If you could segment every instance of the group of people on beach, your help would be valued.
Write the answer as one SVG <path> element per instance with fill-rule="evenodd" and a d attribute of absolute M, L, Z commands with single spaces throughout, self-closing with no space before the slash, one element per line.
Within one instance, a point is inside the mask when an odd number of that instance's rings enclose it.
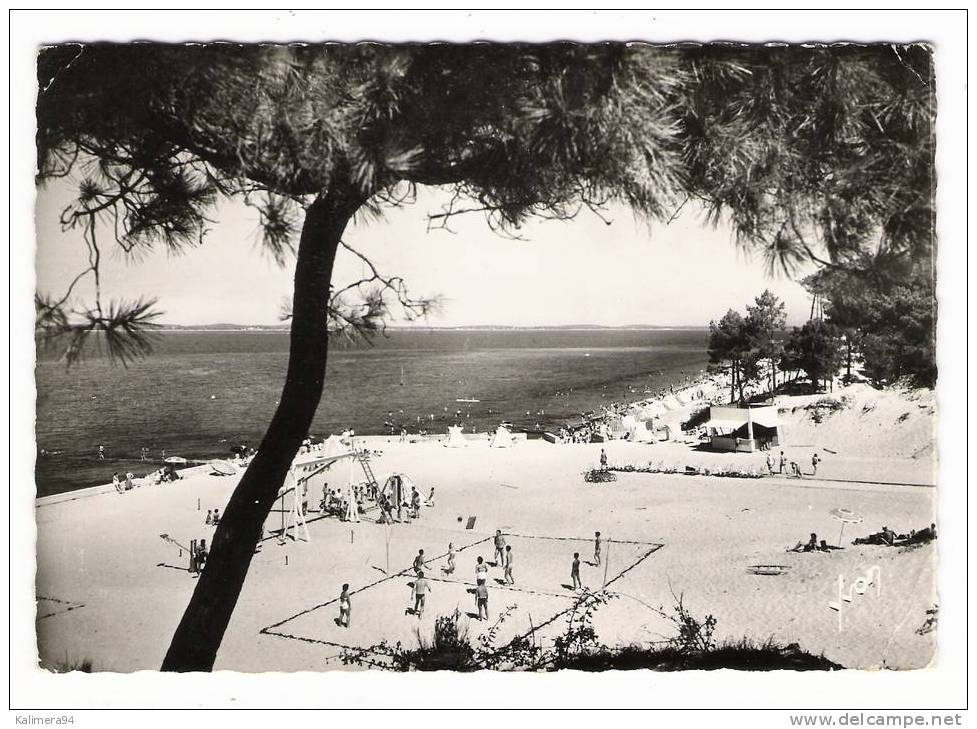
<path fill-rule="evenodd" d="M 766 455 L 766 464 L 769 475 L 790 475 L 796 478 L 802 478 L 804 475 L 796 461 L 787 459 L 782 449 L 779 455 L 779 459 L 775 459 L 771 452 Z M 811 458 L 812 472 L 807 475 L 816 476 L 821 459 L 817 452 L 814 452 Z"/>
<path fill-rule="evenodd" d="M 481 621 L 489 620 L 489 593 L 488 586 L 489 566 L 502 569 L 502 577 L 498 580 L 500 584 L 509 586 L 517 584 L 514 574 L 515 553 L 501 530 L 497 530 L 492 540 L 494 548 L 492 562 L 487 562 L 483 556 L 477 556 L 474 568 L 474 589 L 468 591 L 474 595 L 476 614 L 471 617 Z M 429 566 L 424 549 L 419 549 L 410 568 L 415 577 L 410 584 L 413 603 L 406 611 L 419 618 L 423 616 L 427 596 L 433 591 L 428 576 Z M 336 622 L 343 627 L 350 627 L 351 602 L 348 584 L 343 584 L 339 600 L 339 616 Z M 566 586 L 575 591 L 586 589 L 581 579 L 581 561 L 579 552 L 574 552 L 570 567 L 571 585 Z M 448 577 L 456 572 L 456 549 L 449 541 L 445 565 L 441 567 L 442 577 Z M 594 553 L 592 565 L 601 566 L 603 544 L 601 533 L 597 531 L 594 538 Z"/>
<path fill-rule="evenodd" d="M 852 545 L 903 546 L 927 543 L 937 537 L 935 522 L 928 527 L 918 530 L 912 530 L 906 534 L 898 534 L 886 525 L 882 526 L 881 530 L 866 537 L 857 537 L 852 541 Z M 811 533 L 809 540 L 805 543 L 799 542 L 786 550 L 790 552 L 827 552 L 844 548 L 840 546 L 828 545 L 824 539 L 818 540 L 816 533 Z"/>

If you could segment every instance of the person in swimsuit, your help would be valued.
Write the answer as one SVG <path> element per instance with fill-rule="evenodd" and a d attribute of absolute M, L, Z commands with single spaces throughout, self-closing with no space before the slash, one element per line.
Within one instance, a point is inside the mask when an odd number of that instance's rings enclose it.
<path fill-rule="evenodd" d="M 422 548 L 418 553 L 414 560 L 413 564 L 413 568 L 416 574 L 420 577 L 423 573 L 424 566 L 424 551 Z"/>
<path fill-rule="evenodd" d="M 574 553 L 571 571 L 571 577 L 573 585 L 573 590 L 577 590 L 582 588 L 582 584 L 580 578 L 580 566 L 579 553 Z"/>
<path fill-rule="evenodd" d="M 339 600 L 339 607 L 340 611 L 339 618 L 340 625 L 348 628 L 350 624 L 351 603 L 349 593 L 349 584 L 343 584 L 341 594 Z"/>
<path fill-rule="evenodd" d="M 443 574 L 448 575 L 452 574 L 455 570 L 455 552 L 453 547 L 453 543 L 449 543 L 448 547 L 447 566 L 442 569 Z"/>
<path fill-rule="evenodd" d="M 430 586 L 424 575 L 423 571 L 420 571 L 414 583 L 413 591 L 415 600 L 414 607 L 414 614 L 421 618 L 425 603 L 426 594 L 430 591 Z"/>
<path fill-rule="evenodd" d="M 502 566 L 504 561 L 504 552 L 506 544 L 505 540 L 500 530 L 497 530 L 494 540 L 495 553 L 493 559 L 497 567 L 498 566 Z"/>
<path fill-rule="evenodd" d="M 601 563 L 601 536 L 599 531 L 595 532 L 594 551 L 594 562 L 598 567 Z"/>
<path fill-rule="evenodd" d="M 478 620 L 487 620 L 489 616 L 488 611 L 488 590 L 486 585 L 484 582 L 480 582 L 476 588 L 476 605 L 478 613 Z"/>
<path fill-rule="evenodd" d="M 484 563 L 483 557 L 478 556 L 475 570 L 476 584 L 484 584 L 487 578 L 488 568 Z"/>
<path fill-rule="evenodd" d="M 205 539 L 201 539 L 197 548 L 194 558 L 194 572 L 198 573 L 202 572 L 203 568 L 205 567 L 208 556 L 208 552 Z"/>
<path fill-rule="evenodd" d="M 513 565 L 513 554 L 511 550 L 511 545 L 505 546 L 504 579 L 507 584 L 516 584 L 512 573 Z"/>
<path fill-rule="evenodd" d="M 820 459 L 816 451 L 812 456 L 812 475 L 817 475 L 817 470 Z"/>

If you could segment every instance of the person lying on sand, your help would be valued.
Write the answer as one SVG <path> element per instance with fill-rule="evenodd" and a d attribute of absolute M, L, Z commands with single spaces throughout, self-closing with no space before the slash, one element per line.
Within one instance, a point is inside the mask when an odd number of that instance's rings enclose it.
<path fill-rule="evenodd" d="M 917 531 L 913 531 L 906 541 L 909 543 L 922 543 L 936 539 L 937 535 L 935 523 L 931 523 L 930 527 Z"/>
<path fill-rule="evenodd" d="M 931 522 L 931 526 L 918 531 L 913 530 L 908 534 L 897 534 L 887 527 L 883 527 L 882 531 L 872 534 L 867 537 L 854 539 L 852 544 L 887 546 L 906 546 L 914 544 L 923 544 L 936 538 L 936 527 Z"/>
<path fill-rule="evenodd" d="M 810 538 L 806 544 L 799 541 L 795 546 L 786 550 L 789 552 L 807 552 L 818 551 L 817 535 L 814 533 L 810 533 Z"/>
<path fill-rule="evenodd" d="M 896 535 L 895 532 L 884 525 L 880 531 L 863 538 L 857 538 L 853 540 L 853 544 L 875 545 L 888 546 L 893 546 L 897 538 L 900 538 L 900 535 Z M 905 538 L 904 534 L 901 538 Z"/>

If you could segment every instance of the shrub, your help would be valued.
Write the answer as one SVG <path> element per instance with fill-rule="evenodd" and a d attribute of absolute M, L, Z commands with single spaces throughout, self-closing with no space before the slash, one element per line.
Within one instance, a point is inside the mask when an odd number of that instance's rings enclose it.
<path fill-rule="evenodd" d="M 516 606 L 507 608 L 488 632 L 472 644 L 458 612 L 436 620 L 433 641 L 419 640 L 417 648 L 404 649 L 399 643 L 392 649 L 385 643 L 366 649 L 346 650 L 342 662 L 368 665 L 400 671 L 421 670 L 447 670 L 468 671 L 487 669 L 515 671 L 553 671 L 566 669 L 592 671 L 648 669 L 661 671 L 733 669 L 738 670 L 836 670 L 843 667 L 824 658 L 807 653 L 794 643 L 783 646 L 770 639 L 762 644 L 749 639 L 717 643 L 714 638 L 717 621 L 711 614 L 699 619 L 685 608 L 681 596 L 676 597 L 672 611 L 654 610 L 675 626 L 677 634 L 658 643 L 647 645 L 634 644 L 610 647 L 601 642 L 593 626 L 593 615 L 617 594 L 610 592 L 587 593 L 570 611 L 567 629 L 554 640 L 552 647 L 544 648 L 536 641 L 535 630 L 499 647 L 495 645 L 499 629 Z M 374 656 L 386 657 L 381 663 Z"/>

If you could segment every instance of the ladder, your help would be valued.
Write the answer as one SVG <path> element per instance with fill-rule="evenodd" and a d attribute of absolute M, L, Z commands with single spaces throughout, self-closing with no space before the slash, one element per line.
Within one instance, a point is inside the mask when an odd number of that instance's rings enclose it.
<path fill-rule="evenodd" d="M 368 451 L 356 451 L 356 459 L 360 464 L 367 479 L 367 484 L 379 490 L 380 487 L 374 475 L 370 466 L 370 457 Z"/>

